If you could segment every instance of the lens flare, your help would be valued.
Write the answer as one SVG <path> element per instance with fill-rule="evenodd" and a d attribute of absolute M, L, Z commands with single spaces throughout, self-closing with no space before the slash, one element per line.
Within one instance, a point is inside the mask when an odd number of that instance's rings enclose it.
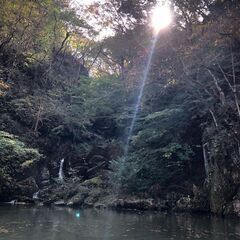
<path fill-rule="evenodd" d="M 165 5 L 166 6 L 157 6 L 152 10 L 151 23 L 152 28 L 153 26 L 154 32 L 156 34 L 161 30 L 165 28 L 171 24 L 172 20 L 172 14 L 169 6 Z"/>

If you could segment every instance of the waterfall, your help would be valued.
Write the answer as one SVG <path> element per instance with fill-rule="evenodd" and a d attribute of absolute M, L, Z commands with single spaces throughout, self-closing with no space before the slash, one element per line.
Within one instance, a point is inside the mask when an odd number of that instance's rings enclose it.
<path fill-rule="evenodd" d="M 60 164 L 59 173 L 58 174 L 58 178 L 60 182 L 64 182 L 64 176 L 63 169 L 64 159 L 65 158 L 61 159 Z"/>
<path fill-rule="evenodd" d="M 17 200 L 13 200 L 7 203 L 14 205 L 17 203 Z"/>
<path fill-rule="evenodd" d="M 34 193 L 32 199 L 37 200 L 35 199 L 39 199 L 39 191 L 38 191 Z"/>

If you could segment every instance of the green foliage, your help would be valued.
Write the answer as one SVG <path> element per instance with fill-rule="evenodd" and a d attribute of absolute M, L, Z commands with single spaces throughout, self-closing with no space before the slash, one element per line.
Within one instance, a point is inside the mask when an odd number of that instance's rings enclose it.
<path fill-rule="evenodd" d="M 0 104 L 1 108 L 0 129 L 19 135 L 48 154 L 48 163 L 52 161 L 52 156 L 66 155 L 77 165 L 85 161 L 91 150 L 98 146 L 106 146 L 114 139 L 123 141 L 130 124 L 140 83 L 146 67 L 146 62 L 149 52 L 150 30 L 146 23 L 148 11 L 156 1 L 108 1 L 103 8 L 109 8 L 101 23 L 107 26 L 115 26 L 118 33 L 107 39 L 90 39 L 94 33 L 86 20 L 89 15 L 99 18 L 99 3 L 94 4 L 88 8 L 79 9 L 80 13 L 71 8 L 68 1 L 55 1 L 51 0 L 37 1 L 28 0 L 18 1 L 0 1 Z M 240 58 L 239 5 L 236 1 L 183 1 L 175 0 L 171 2 L 176 12 L 175 23 L 172 29 L 161 32 L 154 51 L 153 59 L 131 139 L 128 156 L 118 156 L 111 164 L 112 174 L 111 178 L 117 189 L 136 192 L 145 191 L 157 184 L 166 189 L 172 185 L 180 185 L 187 181 L 192 182 L 195 167 L 203 170 L 203 159 L 201 147 L 202 143 L 207 144 L 209 161 L 212 165 L 238 166 L 240 134 L 239 89 Z M 12 176 L 21 169 L 30 168 L 43 157 L 36 149 L 29 148 L 14 135 L 0 131 L 0 178 L 7 175 Z M 231 160 L 229 164 L 223 162 L 222 153 Z M 101 159 L 110 157 L 100 151 Z"/>
<path fill-rule="evenodd" d="M 37 149 L 31 148 L 29 148 L 15 136 L 6 132 L 0 131 L 0 162 L 2 174 L 13 177 L 17 173 L 23 171 L 23 169 L 30 168 L 41 160 L 43 156 L 39 153 Z"/>
<path fill-rule="evenodd" d="M 112 162 L 112 169 L 117 172 L 113 176 L 114 183 L 119 178 L 123 188 L 136 192 L 141 191 L 145 191 L 155 184 L 159 184 L 163 187 L 183 183 L 188 177 L 188 169 L 193 153 L 190 146 L 184 142 L 181 136 L 184 126 L 187 120 L 183 109 L 179 108 L 172 109 L 166 109 L 160 112 L 151 113 L 137 122 L 137 128 L 136 133 L 132 138 L 129 155 L 126 159 L 120 158 Z"/>
<path fill-rule="evenodd" d="M 86 103 L 85 107 L 88 114 L 87 115 L 91 117 L 95 117 L 102 116 L 104 119 L 104 116 L 109 117 L 117 118 L 118 115 L 121 114 L 124 106 L 124 102 L 126 101 L 126 95 L 123 84 L 117 76 L 109 76 L 101 76 L 100 78 L 92 79 L 90 86 L 90 95 L 88 100 Z"/>

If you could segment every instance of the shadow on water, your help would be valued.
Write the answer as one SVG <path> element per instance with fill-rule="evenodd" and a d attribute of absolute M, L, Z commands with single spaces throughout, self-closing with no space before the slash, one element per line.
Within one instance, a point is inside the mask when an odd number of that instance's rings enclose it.
<path fill-rule="evenodd" d="M 225 219 L 208 216 L 203 216 L 183 214 L 166 214 L 127 212 L 120 212 L 105 210 L 77 210 L 65 208 L 35 208 L 11 206 L 0 206 L 0 239 L 3 240 L 64 240 L 95 240 L 104 239 L 105 236 L 104 229 L 107 229 L 107 239 L 112 240 L 120 240 L 124 239 L 131 240 L 176 240 L 196 239 L 205 240 L 234 240 L 240 238 L 240 222 L 236 219 Z M 108 221 L 110 215 L 111 223 Z"/>

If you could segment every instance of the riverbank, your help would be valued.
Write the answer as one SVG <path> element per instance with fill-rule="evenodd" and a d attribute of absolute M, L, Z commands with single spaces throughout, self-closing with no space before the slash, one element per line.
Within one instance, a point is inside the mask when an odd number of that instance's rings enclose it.
<path fill-rule="evenodd" d="M 109 184 L 104 177 L 100 176 L 85 181 L 77 180 L 74 181 L 70 180 L 59 183 L 57 182 L 44 188 L 39 190 L 35 196 L 35 198 L 20 198 L 9 202 L 9 204 L 24 205 L 24 204 L 66 207 L 86 209 L 87 208 L 104 209 L 127 210 L 147 211 L 168 212 L 202 213 L 212 215 L 207 198 L 201 191 L 195 191 L 195 195 L 191 196 L 182 194 L 175 192 L 169 192 L 162 198 L 154 198 L 149 196 L 145 196 L 125 194 L 117 194 L 110 188 Z M 240 217 L 240 203 L 237 201 L 226 205 L 226 206 L 223 212 L 220 216 L 227 216 Z"/>

